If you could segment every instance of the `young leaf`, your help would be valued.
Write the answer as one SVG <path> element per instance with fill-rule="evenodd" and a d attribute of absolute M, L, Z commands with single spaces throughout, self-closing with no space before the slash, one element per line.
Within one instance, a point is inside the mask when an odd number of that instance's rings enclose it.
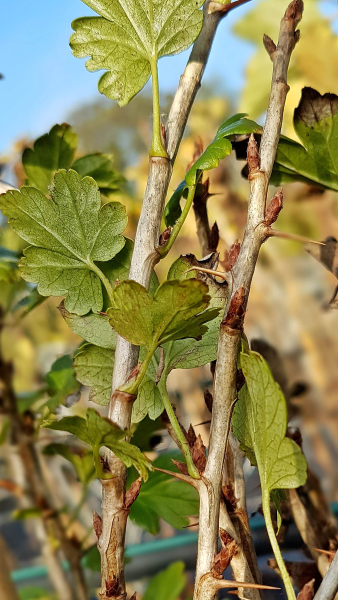
<path fill-rule="evenodd" d="M 49 187 L 52 183 L 56 172 L 60 169 L 64 169 L 68 170 L 72 164 L 78 144 L 78 136 L 68 124 L 56 125 L 46 134 L 36 140 L 33 149 L 27 148 L 24 152 L 22 158 L 22 164 L 28 178 L 28 185 L 36 188 L 45 194 L 49 194 Z"/>
<path fill-rule="evenodd" d="M 105 278 L 93 261 L 107 261 L 116 255 L 124 246 L 124 239 L 121 234 L 126 227 L 127 221 L 124 207 L 118 203 L 108 203 L 101 207 L 100 193 L 94 181 L 90 178 L 81 179 L 75 171 L 60 170 L 55 176 L 51 199 L 35 188 L 22 187 L 20 191 L 10 191 L 0 197 L 0 207 L 15 232 L 32 245 L 26 249 L 20 264 L 22 275 L 25 280 L 38 284 L 38 289 L 42 296 L 66 296 L 65 303 L 66 309 L 80 315 L 86 314 L 91 310 L 100 311 L 103 305 L 101 280 Z"/>
<path fill-rule="evenodd" d="M 91 451 L 78 446 L 56 443 L 52 443 L 44 448 L 43 453 L 48 456 L 53 456 L 57 455 L 61 456 L 70 462 L 73 466 L 79 480 L 84 486 L 88 485 L 95 475 L 95 471 L 93 461 L 93 455 Z"/>
<path fill-rule="evenodd" d="M 111 388 L 115 353 L 114 349 L 110 348 L 101 347 L 89 344 L 86 344 L 81 346 L 77 353 L 75 354 L 73 363 L 77 379 L 82 384 L 90 387 L 89 399 L 97 404 L 104 406 L 108 405 L 111 397 Z"/>
<path fill-rule="evenodd" d="M 120 174 L 115 171 L 113 163 L 112 156 L 100 153 L 86 155 L 76 160 L 72 165 L 72 169 L 76 171 L 82 178 L 88 176 L 92 177 L 96 181 L 101 193 L 107 196 L 119 190 L 124 179 Z"/>
<path fill-rule="evenodd" d="M 220 160 L 224 158 L 230 154 L 232 149 L 231 139 L 237 135 L 250 134 L 261 130 L 260 126 L 246 118 L 246 114 L 242 113 L 233 116 L 223 123 L 217 132 L 213 141 L 206 149 L 190 169 L 186 175 L 185 179 L 187 186 L 195 185 L 203 171 L 212 169 L 218 166 Z"/>
<path fill-rule="evenodd" d="M 81 337 L 87 342 L 94 345 L 102 348 L 114 350 L 116 345 L 116 335 L 109 323 L 108 317 L 95 313 L 90 313 L 84 316 L 79 316 L 73 313 L 67 312 L 63 301 L 58 308 L 61 314 L 72 331 Z"/>
<path fill-rule="evenodd" d="M 175 562 L 166 569 L 160 572 L 150 580 L 149 584 L 143 596 L 143 600 L 177 600 L 184 589 L 186 584 L 186 577 L 184 573 L 185 569 L 185 566 L 183 562 Z"/>
<path fill-rule="evenodd" d="M 188 188 L 185 179 L 179 185 L 174 192 L 167 204 L 166 204 L 163 216 L 165 221 L 166 227 L 174 226 L 176 222 L 180 217 L 182 213 L 180 202 L 183 197 L 187 198 Z"/>
<path fill-rule="evenodd" d="M 246 384 L 239 393 L 239 399 L 235 406 L 232 424 L 234 433 L 241 443 L 244 449 L 248 451 L 250 460 L 254 455 L 254 464 L 257 464 L 261 480 L 262 492 L 280 489 L 293 489 L 305 484 L 307 473 L 306 461 L 298 445 L 292 440 L 285 437 L 287 425 L 287 405 L 283 394 L 279 386 L 274 380 L 267 363 L 259 354 L 249 351 L 249 353 L 241 352 L 240 362 L 242 370 L 246 380 Z"/>
<path fill-rule="evenodd" d="M 220 323 L 222 319 L 228 292 L 228 287 L 226 283 L 218 284 L 212 276 L 188 270 L 195 266 L 212 267 L 212 260 L 208 262 L 198 262 L 193 255 L 188 255 L 177 260 L 172 266 L 167 278 L 184 280 L 196 277 L 208 285 L 210 298 L 211 298 L 209 308 L 219 312 L 215 314 L 215 318 L 208 323 L 208 329 L 199 340 L 189 339 L 176 340 L 163 345 L 165 360 L 165 371 L 167 375 L 175 368 L 187 369 L 202 366 L 216 359 Z M 156 419 L 164 410 L 162 398 L 155 381 L 158 366 L 159 356 L 155 353 L 144 378 L 139 388 L 138 396 L 133 406 L 132 422 L 139 422 L 148 414 L 151 419 Z"/>
<path fill-rule="evenodd" d="M 119 334 L 133 344 L 150 348 L 158 346 L 168 341 L 188 337 L 198 337 L 207 331 L 205 323 L 215 318 L 219 310 L 205 310 L 208 306 L 210 300 L 207 284 L 194 279 L 180 282 L 175 280 L 167 281 L 158 288 L 153 298 L 143 286 L 131 280 L 124 281 L 113 289 L 113 305 L 108 311 L 110 323 Z"/>
<path fill-rule="evenodd" d="M 101 416 L 98 412 L 93 409 L 87 409 L 86 418 L 77 416 L 65 417 L 58 421 L 45 422 L 43 426 L 53 430 L 66 431 L 74 435 L 92 447 L 97 475 L 104 478 L 109 478 L 109 474 L 104 474 L 100 459 L 100 447 L 106 447 L 112 450 L 121 460 L 128 467 L 134 466 L 146 482 L 148 475 L 148 469 L 152 468 L 151 463 L 141 451 L 135 446 L 122 440 L 129 433 L 119 428 L 111 421 L 107 418 Z"/>
<path fill-rule="evenodd" d="M 125 0 L 84 0 L 85 4 L 102 16 L 80 18 L 71 23 L 75 33 L 71 36 L 70 44 L 74 55 L 79 58 L 91 57 L 86 64 L 88 71 L 107 70 L 99 82 L 99 91 L 111 99 L 116 99 L 121 106 L 127 104 L 143 87 L 156 68 L 157 61 L 161 56 L 177 54 L 190 46 L 200 33 L 203 16 L 199 8 L 203 5 L 203 0 L 165 0 L 161 3 L 151 0 L 145 4 L 140 0 L 129 1 Z"/>
<path fill-rule="evenodd" d="M 164 473 L 156 471 L 150 473 L 148 481 L 142 485 L 140 493 L 138 497 L 131 507 L 130 514 L 130 518 L 139 526 L 154 535 L 158 533 L 160 528 L 160 517 L 176 529 L 181 529 L 189 524 L 188 516 L 197 515 L 199 508 L 199 499 L 197 491 L 191 486 L 185 482 L 179 481 Z M 168 453 L 160 456 L 153 463 L 154 467 L 177 471 L 170 458 L 181 459 L 180 453 Z"/>

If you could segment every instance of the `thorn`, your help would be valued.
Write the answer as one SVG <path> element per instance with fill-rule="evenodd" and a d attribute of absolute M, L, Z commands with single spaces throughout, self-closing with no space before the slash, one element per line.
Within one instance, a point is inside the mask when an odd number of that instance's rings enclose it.
<path fill-rule="evenodd" d="M 183 527 L 183 529 L 195 527 L 195 526 L 199 526 L 199 522 L 195 523 L 193 523 Z"/>
<path fill-rule="evenodd" d="M 335 556 L 336 552 L 337 551 L 330 551 L 316 548 L 312 548 L 316 551 L 320 553 L 322 553 L 329 556 L 333 558 Z"/>
<path fill-rule="evenodd" d="M 193 425 L 195 426 L 193 427 L 205 425 L 206 424 L 210 424 L 211 422 L 211 420 L 208 420 L 203 422 Z"/>
<path fill-rule="evenodd" d="M 276 45 L 273 41 L 268 35 L 264 34 L 263 39 L 263 43 L 266 50 L 271 60 L 273 61 L 273 57 L 276 50 Z"/>
<path fill-rule="evenodd" d="M 221 580 L 223 581 L 219 581 L 219 587 L 222 588 L 226 588 L 239 587 L 249 589 L 276 590 L 280 590 L 281 588 L 271 586 L 267 586 L 260 584 L 241 582 L 226 580 Z"/>
<path fill-rule="evenodd" d="M 293 241 L 297 241 L 301 243 L 309 243 L 323 246 L 327 245 L 323 242 L 315 241 L 316 240 L 311 240 L 302 236 L 282 232 L 269 228 L 267 233 L 269 237 L 277 237 Z"/>
<path fill-rule="evenodd" d="M 193 267 L 184 272 L 187 273 L 193 271 L 197 271 L 205 273 L 219 277 L 226 281 L 228 281 L 228 276 L 226 273 L 215 271 L 211 269 L 208 269 L 200 267 Z"/>
<path fill-rule="evenodd" d="M 161 472 L 176 478 L 187 483 L 188 483 L 194 487 L 197 488 L 198 482 L 200 480 L 194 479 L 188 475 L 184 475 L 180 473 L 170 471 L 170 470 L 163 469 L 155 467 L 154 466 L 154 470 L 157 471 Z"/>

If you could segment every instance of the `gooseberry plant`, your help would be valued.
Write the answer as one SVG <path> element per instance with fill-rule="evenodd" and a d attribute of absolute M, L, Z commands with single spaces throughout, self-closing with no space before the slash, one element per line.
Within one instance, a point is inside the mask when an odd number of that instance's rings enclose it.
<path fill-rule="evenodd" d="M 90 407 L 84 416 L 71 415 L 59 419 L 54 411 L 59 401 L 47 403 L 40 412 L 39 427 L 71 433 L 86 445 L 86 459 L 91 460 L 90 473 L 102 481 L 102 515 L 93 515 L 101 562 L 100 600 L 127 598 L 124 570 L 124 543 L 128 517 L 155 534 L 160 516 L 176 527 L 184 526 L 199 504 L 199 537 L 194 600 L 213 600 L 221 588 L 238 587 L 240 597 L 259 600 L 262 588 L 249 526 L 241 530 L 229 511 L 226 494 L 237 504 L 236 492 L 244 478 L 238 457 L 242 451 L 259 471 L 262 491 L 262 506 L 271 543 L 289 600 L 296 596 L 282 557 L 271 517 L 271 500 L 279 510 L 284 491 L 304 485 L 308 467 L 298 443 L 288 438 L 286 401 L 264 358 L 251 350 L 243 330 L 250 287 L 261 245 L 272 236 L 287 236 L 271 228 L 282 208 L 283 195 L 280 189 L 267 206 L 269 185 L 300 181 L 338 191 L 338 162 L 333 147 L 337 134 L 338 98 L 305 88 L 293 122 L 301 143 L 280 136 L 287 90 L 287 74 L 290 58 L 299 37 L 297 28 L 303 13 L 303 0 L 292 0 L 281 22 L 278 45 L 265 35 L 264 43 L 273 63 L 271 92 L 264 129 L 241 113 L 223 122 L 210 145 L 196 157 L 185 177 L 164 208 L 172 169 L 194 98 L 199 87 L 218 24 L 229 11 L 247 0 L 215 2 L 207 0 L 83 0 L 98 16 L 79 18 L 72 25 L 71 49 L 77 58 L 90 57 L 86 64 L 88 71 L 105 70 L 99 82 L 99 91 L 122 106 L 139 93 L 151 75 L 153 95 L 153 136 L 150 151 L 149 176 L 134 242 L 124 236 L 128 218 L 124 206 L 113 199 L 121 181 L 108 155 L 97 154 L 75 159 L 78 138 L 69 125 L 56 126 L 22 155 L 28 185 L 0 196 L 0 208 L 16 233 L 29 244 L 19 262 L 22 279 L 37 286 L 39 297 L 63 296 L 59 311 L 71 329 L 85 340 L 75 355 L 73 364 L 78 382 L 90 387 L 90 400 L 104 408 L 106 416 Z M 207 238 L 211 254 L 200 261 L 191 255 L 181 257 L 171 265 L 166 281 L 159 282 L 153 267 L 170 253 L 189 212 L 205 194 L 207 184 L 203 177 L 236 149 L 238 140 L 246 140 L 247 165 L 250 193 L 247 221 L 243 241 L 230 249 L 227 272 L 218 271 L 217 239 L 212 239 L 207 216 L 198 222 L 199 232 Z M 167 378 L 174 369 L 187 369 L 214 362 L 214 392 L 208 403 L 212 416 L 208 450 L 191 426 L 187 433 L 178 420 L 168 394 Z M 175 96 L 166 126 L 161 122 L 157 60 L 184 50 L 195 44 Z M 151 460 L 132 438 L 141 440 L 144 422 L 155 421 L 162 416 L 181 453 L 180 461 Z M 222 580 L 223 570 L 231 563 L 235 581 Z M 164 481 L 175 487 L 166 486 L 167 502 L 156 498 Z M 225 457 L 238 465 L 225 473 Z M 3 256 L 1 269 L 6 273 L 11 265 Z M 69 458 L 66 449 L 49 449 Z M 242 520 L 247 524 L 246 510 L 241 506 Z M 166 229 L 160 234 L 163 216 Z"/>

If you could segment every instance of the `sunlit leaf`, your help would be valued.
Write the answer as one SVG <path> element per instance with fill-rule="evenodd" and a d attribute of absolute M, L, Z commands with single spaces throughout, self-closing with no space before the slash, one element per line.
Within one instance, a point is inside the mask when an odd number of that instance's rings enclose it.
<path fill-rule="evenodd" d="M 58 309 L 72 331 L 81 337 L 87 342 L 100 347 L 114 350 L 116 345 L 116 335 L 109 323 L 108 317 L 95 313 L 90 313 L 87 315 L 79 316 L 66 310 L 63 301 Z"/>
<path fill-rule="evenodd" d="M 124 247 L 124 239 L 121 234 L 126 227 L 127 221 L 124 207 L 118 203 L 108 203 L 101 207 L 100 193 L 94 180 L 90 178 L 83 179 L 74 171 L 61 170 L 55 176 L 51 199 L 45 196 L 37 189 L 30 187 L 22 187 L 20 191 L 10 191 L 0 197 L 0 207 L 15 232 L 32 245 L 25 250 L 20 266 L 23 278 L 33 283 L 38 283 L 38 290 L 42 296 L 66 296 L 65 303 L 66 309 L 80 315 L 85 314 L 91 310 L 100 311 L 102 307 L 102 287 L 95 261 L 108 261 Z"/>
<path fill-rule="evenodd" d="M 52 183 L 56 172 L 60 169 L 69 169 L 72 164 L 78 144 L 78 136 L 68 124 L 56 125 L 46 134 L 36 140 L 33 149 L 28 148 L 23 152 L 22 163 L 28 179 L 28 185 L 36 188 L 45 194 L 49 194 L 49 187 Z"/>
<path fill-rule="evenodd" d="M 242 113 L 233 116 L 223 123 L 217 132 L 213 141 L 206 149 L 190 169 L 186 175 L 185 181 L 188 186 L 194 185 L 199 179 L 200 175 L 203 171 L 212 169 L 218 166 L 220 160 L 224 158 L 230 154 L 232 149 L 231 139 L 237 135 L 250 134 L 261 130 L 260 126 L 246 118 L 246 114 Z"/>
<path fill-rule="evenodd" d="M 149 347 L 158 346 L 168 341 L 188 337 L 198 337 L 208 330 L 204 324 L 215 317 L 219 313 L 213 309 L 206 310 L 209 304 L 210 298 L 207 285 L 195 279 L 184 281 L 168 280 L 160 286 L 152 298 L 149 293 L 144 287 L 134 281 L 128 280 L 121 283 L 113 290 L 113 305 L 108 311 L 111 324 L 118 333 L 132 343 L 136 345 Z"/>
<path fill-rule="evenodd" d="M 141 90 L 148 80 L 160 57 L 179 53 L 189 47 L 200 33 L 203 16 L 199 8 L 203 5 L 203 0 L 178 0 L 158 2 L 151 0 L 146 4 L 141 0 L 114 0 L 84 0 L 85 4 L 95 11 L 100 17 L 86 17 L 75 20 L 72 25 L 75 32 L 72 36 L 70 42 L 74 55 L 79 58 L 91 57 L 86 64 L 88 71 L 107 70 L 99 82 L 99 91 L 109 98 L 118 100 L 120 105 L 126 104 Z"/>

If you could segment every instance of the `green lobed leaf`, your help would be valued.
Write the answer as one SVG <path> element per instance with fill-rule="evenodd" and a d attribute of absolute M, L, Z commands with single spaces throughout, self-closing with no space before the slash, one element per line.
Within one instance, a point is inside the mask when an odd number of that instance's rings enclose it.
<path fill-rule="evenodd" d="M 228 292 L 228 287 L 226 283 L 219 284 L 211 276 L 195 271 L 186 272 L 194 266 L 212 267 L 211 261 L 197 261 L 193 255 L 189 255 L 180 258 L 173 264 L 167 277 L 184 280 L 196 277 L 207 284 L 209 288 L 210 302 L 210 309 L 215 311 L 215 318 L 208 323 L 208 328 L 199 341 L 191 338 L 169 342 L 163 345 L 165 360 L 165 368 L 168 373 L 175 368 L 187 369 L 202 366 L 216 359 L 220 324 L 222 319 Z M 138 396 L 133 406 L 132 422 L 140 422 L 148 414 L 151 419 L 155 419 L 162 413 L 164 408 L 160 393 L 155 382 L 159 359 L 159 354 L 155 353 L 144 378 L 139 388 Z M 142 360 L 142 352 L 139 359 Z"/>
<path fill-rule="evenodd" d="M 143 600 L 178 600 L 186 585 L 185 566 L 183 562 L 175 562 L 166 569 L 160 572 L 151 579 L 143 596 Z"/>
<path fill-rule="evenodd" d="M 77 379 L 82 384 L 90 387 L 89 399 L 97 404 L 104 406 L 108 405 L 110 400 L 115 353 L 114 349 L 100 347 L 89 344 L 86 344 L 81 346 L 77 353 L 75 354 L 73 363 Z"/>
<path fill-rule="evenodd" d="M 48 445 L 44 448 L 43 453 L 48 456 L 53 456 L 57 455 L 61 456 L 70 462 L 73 466 L 76 472 L 78 478 L 82 485 L 87 486 L 95 475 L 95 470 L 93 462 L 93 456 L 92 452 L 79 446 L 56 443 L 53 443 Z"/>
<path fill-rule="evenodd" d="M 58 421 L 45 422 L 43 426 L 52 430 L 67 431 L 92 447 L 94 459 L 97 475 L 102 476 L 102 472 L 99 474 L 100 456 L 100 447 L 106 447 L 114 452 L 127 467 L 134 466 L 145 481 L 148 479 L 148 469 L 152 469 L 152 465 L 145 455 L 135 446 L 128 442 L 122 440 L 129 432 L 121 429 L 107 418 L 103 417 L 94 409 L 87 409 L 85 418 L 75 416 L 65 417 Z"/>
<path fill-rule="evenodd" d="M 38 284 L 38 290 L 42 296 L 65 296 L 65 309 L 80 315 L 86 314 L 91 310 L 100 311 L 103 303 L 101 282 L 94 261 L 108 261 L 122 249 L 125 242 L 121 234 L 126 227 L 127 219 L 124 207 L 119 203 L 108 203 L 101 207 L 100 193 L 94 180 L 90 178 L 82 178 L 74 171 L 61 170 L 55 176 L 51 199 L 45 196 L 37 189 L 30 187 L 22 187 L 20 191 L 10 191 L 0 197 L 0 207 L 15 232 L 32 245 L 25 250 L 20 266 L 23 278 L 27 281 Z"/>
<path fill-rule="evenodd" d="M 186 281 L 179 281 L 173 280 L 164 282 L 157 290 L 153 298 L 143 286 L 131 280 L 127 280 L 119 284 L 113 291 L 113 305 L 108 311 L 110 322 L 118 334 L 125 338 L 132 344 L 149 347 L 158 346 L 168 341 L 187 337 L 198 337 L 208 330 L 204 324 L 216 316 L 214 310 L 205 310 L 208 306 L 210 298 L 207 285 L 196 279 L 190 279 Z M 203 317 L 199 316 L 204 310 Z"/>
<path fill-rule="evenodd" d="M 116 342 L 116 335 L 109 323 L 108 317 L 95 313 L 89 313 L 88 315 L 80 316 L 69 312 L 65 309 L 64 302 L 58 307 L 61 314 L 72 331 L 81 337 L 87 342 L 96 346 L 107 349 L 115 350 Z"/>
<path fill-rule="evenodd" d="M 261 127 L 254 122 L 246 118 L 246 114 L 242 113 L 235 115 L 224 122 L 217 132 L 213 141 L 206 149 L 189 170 L 186 175 L 185 179 L 187 186 L 195 185 L 203 171 L 215 168 L 219 165 L 219 161 L 229 155 L 232 149 L 231 139 L 238 135 L 249 134 L 261 131 Z"/>
<path fill-rule="evenodd" d="M 33 149 L 27 148 L 24 152 L 22 158 L 23 167 L 28 178 L 28 185 L 36 188 L 47 195 L 49 192 L 49 187 L 52 183 L 56 172 L 60 169 L 69 169 L 72 164 L 78 144 L 78 136 L 68 124 L 56 125 L 46 134 L 42 136 L 35 141 Z"/>
<path fill-rule="evenodd" d="M 106 70 L 99 82 L 99 91 L 111 99 L 117 100 L 121 106 L 127 104 L 143 87 L 147 82 L 160 57 L 179 53 L 188 48 L 198 36 L 202 27 L 203 13 L 199 10 L 204 0 L 165 0 L 161 2 L 154 0 L 145 3 L 141 0 L 83 0 L 85 4 L 95 11 L 100 17 L 86 17 L 75 20 L 71 25 L 75 32 L 71 37 L 70 44 L 74 55 L 79 58 L 91 57 L 86 64 L 88 71 Z"/>
<path fill-rule="evenodd" d="M 297 444 L 292 440 L 285 437 L 287 426 L 287 408 L 284 396 L 279 386 L 274 380 L 268 365 L 260 355 L 250 350 L 248 353 L 241 351 L 241 367 L 246 380 L 246 383 L 239 393 L 239 399 L 235 406 L 232 422 L 233 431 L 253 464 L 257 464 L 263 493 L 278 489 L 291 489 L 299 487 L 305 483 L 307 475 L 307 466 L 305 458 Z"/>
<path fill-rule="evenodd" d="M 188 516 L 197 515 L 199 510 L 199 499 L 198 494 L 194 488 L 185 482 L 179 481 L 164 473 L 155 471 L 150 473 L 148 481 L 142 485 L 140 493 L 138 497 L 131 507 L 130 514 L 130 518 L 140 527 L 154 535 L 159 532 L 161 518 L 172 526 L 177 529 L 181 529 L 189 524 Z M 173 471 L 177 471 L 172 462 L 172 458 L 182 460 L 182 456 L 178 452 L 162 454 L 153 463 L 154 467 Z M 129 484 L 132 482 L 131 473 L 129 475 Z"/>
<path fill-rule="evenodd" d="M 102 194 L 107 196 L 119 190 L 124 179 L 120 174 L 115 171 L 112 157 L 113 156 L 101 153 L 96 153 L 94 154 L 86 155 L 76 160 L 72 165 L 72 169 L 74 170 L 82 177 L 90 176 L 95 180 Z"/>

